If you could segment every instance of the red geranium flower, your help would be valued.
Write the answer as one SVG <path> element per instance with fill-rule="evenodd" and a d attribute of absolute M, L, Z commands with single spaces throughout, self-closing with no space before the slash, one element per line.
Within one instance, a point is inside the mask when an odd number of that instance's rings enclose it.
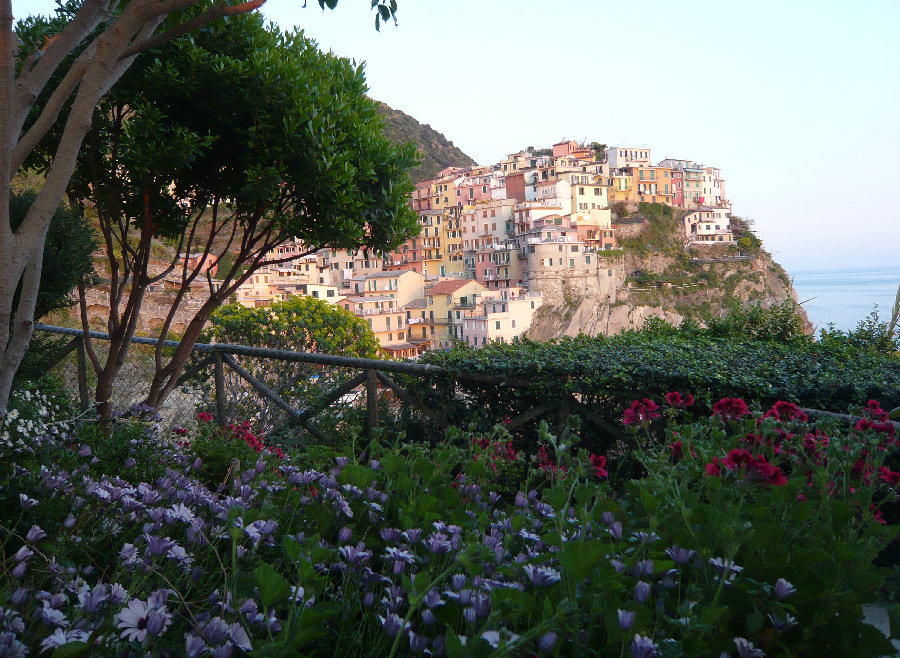
<path fill-rule="evenodd" d="M 199 412 L 197 416 L 199 421 L 204 422 L 212 422 L 213 418 L 213 414 L 206 412 Z"/>
<path fill-rule="evenodd" d="M 590 460 L 595 470 L 595 473 L 598 478 L 607 477 L 608 473 L 606 469 L 607 460 L 605 456 L 600 455 L 590 454 Z"/>
<path fill-rule="evenodd" d="M 659 418 L 658 408 L 660 407 L 653 401 L 648 398 L 644 398 L 643 401 L 634 400 L 629 408 L 625 410 L 622 423 L 626 425 L 641 424 Z"/>
<path fill-rule="evenodd" d="M 721 417 L 725 420 L 736 420 L 750 413 L 749 408 L 742 398 L 722 398 L 713 405 L 713 416 L 717 415 Z"/>
<path fill-rule="evenodd" d="M 705 466 L 706 476 L 721 476 L 721 470 L 719 464 L 719 457 L 713 457 L 712 462 Z"/>
<path fill-rule="evenodd" d="M 900 472 L 895 472 L 884 466 L 880 466 L 879 469 L 879 477 L 885 482 L 893 486 L 900 483 Z"/>
<path fill-rule="evenodd" d="M 670 406 L 677 407 L 686 407 L 694 405 L 694 398 L 689 392 L 683 396 L 680 392 L 674 391 L 666 394 L 665 399 Z"/>
<path fill-rule="evenodd" d="M 792 420 L 796 420 L 805 423 L 808 419 L 807 415 L 798 408 L 796 404 L 790 402 L 778 401 L 764 414 L 763 418 L 773 417 L 780 421 L 784 422 Z"/>

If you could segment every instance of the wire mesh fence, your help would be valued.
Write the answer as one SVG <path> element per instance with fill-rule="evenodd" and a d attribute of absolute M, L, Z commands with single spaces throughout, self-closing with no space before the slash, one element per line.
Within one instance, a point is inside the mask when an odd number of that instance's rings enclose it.
<path fill-rule="evenodd" d="M 397 413 L 401 402 L 416 403 L 387 376 L 390 371 L 422 376 L 443 374 L 442 369 L 428 365 L 260 348 L 238 345 L 197 343 L 177 386 L 158 409 L 164 427 L 193 428 L 200 412 L 211 413 L 221 425 L 248 422 L 271 442 L 284 445 L 302 444 L 311 439 L 329 443 L 342 434 L 372 433 L 385 413 Z M 88 359 L 82 330 L 38 325 L 38 334 L 58 337 L 56 353 L 47 363 L 47 370 L 63 378 L 79 395 L 82 408 L 87 409 L 97 404 L 95 397 L 97 377 Z M 156 351 L 160 343 L 157 339 L 133 338 L 109 399 L 114 413 L 126 411 L 145 402 L 156 370 Z M 91 345 L 100 364 L 105 363 L 109 353 L 108 334 L 90 332 Z M 179 343 L 164 340 L 161 345 L 164 363 Z"/>

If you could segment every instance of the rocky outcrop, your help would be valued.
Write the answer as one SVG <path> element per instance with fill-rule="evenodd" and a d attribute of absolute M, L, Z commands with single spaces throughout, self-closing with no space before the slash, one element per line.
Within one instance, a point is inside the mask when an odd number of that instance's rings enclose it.
<path fill-rule="evenodd" d="M 654 253 L 643 256 L 628 253 L 601 266 L 596 277 L 584 274 L 552 273 L 530 278 L 530 286 L 544 295 L 544 303 L 527 335 L 530 339 L 543 341 L 562 336 L 615 334 L 625 330 L 641 328 L 647 319 L 656 317 L 678 326 L 687 316 L 701 323 L 703 318 L 724 313 L 729 303 L 758 303 L 767 308 L 789 299 L 798 302 L 797 296 L 785 271 L 764 251 L 751 258 L 735 258 L 724 250 L 708 249 L 692 254 Z M 809 331 L 813 330 L 799 304 L 796 308 Z M 641 282 L 634 282 L 634 273 L 641 273 Z"/>

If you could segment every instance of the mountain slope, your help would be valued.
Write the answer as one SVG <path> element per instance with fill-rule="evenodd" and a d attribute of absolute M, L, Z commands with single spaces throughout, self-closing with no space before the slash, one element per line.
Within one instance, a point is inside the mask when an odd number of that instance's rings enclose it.
<path fill-rule="evenodd" d="M 434 130 L 427 124 L 421 124 L 414 118 L 399 110 L 394 109 L 378 101 L 379 112 L 385 120 L 387 137 L 395 143 L 412 140 L 416 143 L 422 162 L 409 172 L 413 180 L 420 181 L 435 177 L 439 171 L 448 166 L 469 166 L 477 163 L 457 147 L 441 133 Z"/>

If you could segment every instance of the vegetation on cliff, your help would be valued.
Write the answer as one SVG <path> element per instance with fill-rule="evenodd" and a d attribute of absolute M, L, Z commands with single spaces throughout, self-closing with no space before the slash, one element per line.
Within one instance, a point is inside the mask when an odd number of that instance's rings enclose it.
<path fill-rule="evenodd" d="M 411 116 L 399 110 L 394 109 L 383 103 L 378 102 L 378 111 L 385 123 L 385 133 L 393 143 L 414 142 L 419 153 L 421 162 L 409 171 L 413 180 L 418 181 L 434 178 L 438 172 L 449 166 L 474 166 L 476 162 L 456 146 L 441 133 L 435 130 L 428 124 L 422 124 Z"/>

